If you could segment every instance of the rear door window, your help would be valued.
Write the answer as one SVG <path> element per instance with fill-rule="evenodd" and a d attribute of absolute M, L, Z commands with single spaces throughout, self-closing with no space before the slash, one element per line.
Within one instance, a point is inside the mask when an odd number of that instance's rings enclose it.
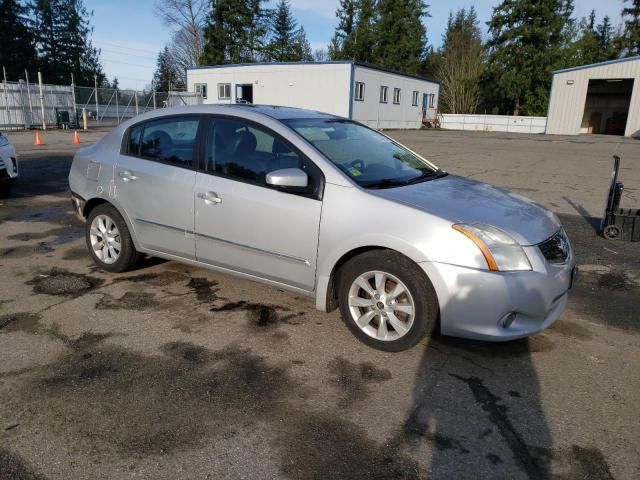
<path fill-rule="evenodd" d="M 193 166 L 194 151 L 199 123 L 198 117 L 177 117 L 145 122 L 140 147 L 140 157 L 175 164 L 179 166 L 189 167 Z"/>

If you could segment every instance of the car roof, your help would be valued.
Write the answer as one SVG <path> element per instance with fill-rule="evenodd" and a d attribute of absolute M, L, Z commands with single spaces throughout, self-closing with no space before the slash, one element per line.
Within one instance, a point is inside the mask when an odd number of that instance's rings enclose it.
<path fill-rule="evenodd" d="M 243 104 L 203 104 L 196 105 L 173 107 L 159 109 L 145 114 L 144 118 L 148 119 L 176 114 L 196 114 L 200 113 L 222 114 L 227 113 L 235 115 L 241 114 L 244 111 L 263 115 L 279 121 L 293 119 L 326 118 L 343 118 L 332 114 L 311 110 L 285 106 L 265 105 Z"/>

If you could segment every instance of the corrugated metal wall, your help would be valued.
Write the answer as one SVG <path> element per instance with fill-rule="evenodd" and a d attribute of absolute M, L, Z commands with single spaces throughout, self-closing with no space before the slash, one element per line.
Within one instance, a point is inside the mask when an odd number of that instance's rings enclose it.
<path fill-rule="evenodd" d="M 589 83 L 593 79 L 634 79 L 633 87 L 625 132 L 625 136 L 630 136 L 640 131 L 640 57 L 635 57 L 630 59 L 626 59 L 559 71 L 554 74 L 547 120 L 546 134 L 559 134 L 576 135 L 580 133 Z"/>

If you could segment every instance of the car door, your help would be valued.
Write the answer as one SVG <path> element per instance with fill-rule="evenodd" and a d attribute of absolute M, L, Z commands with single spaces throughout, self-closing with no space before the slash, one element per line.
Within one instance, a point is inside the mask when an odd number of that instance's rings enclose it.
<path fill-rule="evenodd" d="M 123 152 L 119 155 L 115 169 L 115 189 L 117 200 L 129 217 L 138 241 L 142 248 L 195 259 L 193 192 L 196 175 L 194 160 L 200 119 L 196 116 L 175 116 L 148 121 L 131 127 L 126 134 L 127 141 L 123 143 Z"/>
<path fill-rule="evenodd" d="M 274 133 L 256 124 L 235 118 L 211 117 L 208 125 L 203 168 L 196 176 L 195 207 L 196 255 L 198 260 L 235 271 L 306 290 L 314 288 L 323 181 L 322 172 L 292 146 Z M 301 168 L 308 173 L 310 186 L 307 190 L 295 192 L 279 190 L 266 184 L 266 173 L 283 168 Z"/>

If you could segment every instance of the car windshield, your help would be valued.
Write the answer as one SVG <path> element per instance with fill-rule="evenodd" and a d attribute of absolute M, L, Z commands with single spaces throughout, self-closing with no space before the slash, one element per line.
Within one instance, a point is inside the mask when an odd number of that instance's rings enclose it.
<path fill-rule="evenodd" d="M 432 166 L 416 155 L 376 131 L 354 122 L 347 120 L 324 118 L 298 119 L 285 120 L 286 124 L 309 142 L 358 184 L 366 188 L 389 188 L 437 178 L 447 174 Z"/>

